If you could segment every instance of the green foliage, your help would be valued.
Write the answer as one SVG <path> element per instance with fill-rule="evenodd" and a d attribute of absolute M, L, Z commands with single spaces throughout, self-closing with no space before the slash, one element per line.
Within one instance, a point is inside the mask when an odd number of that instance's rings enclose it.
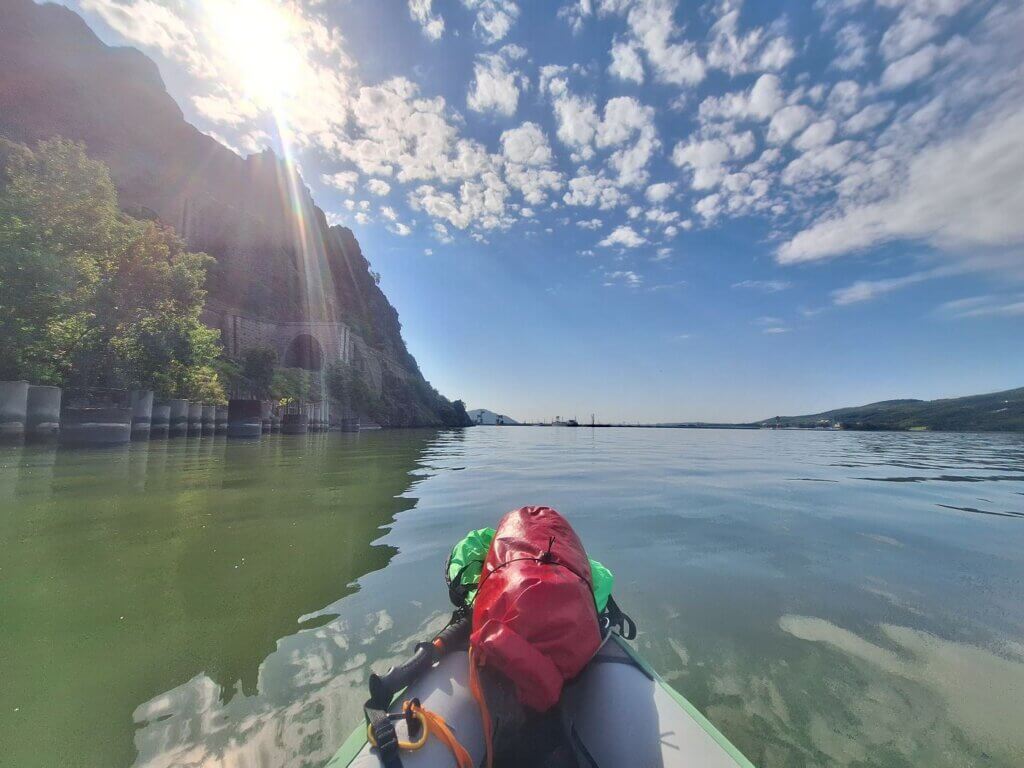
<path fill-rule="evenodd" d="M 279 368 L 274 371 L 272 383 L 269 391 L 271 398 L 280 401 L 282 405 L 292 402 L 319 401 L 322 397 L 322 390 L 320 373 L 299 368 Z"/>
<path fill-rule="evenodd" d="M 119 212 L 115 190 L 105 165 L 89 159 L 82 146 L 59 138 L 40 143 L 36 150 L 0 140 L 0 269 L 0 376 L 75 387 L 151 388 L 163 394 L 223 403 L 224 394 L 215 365 L 219 356 L 218 332 L 208 328 L 199 320 L 206 296 L 203 286 L 211 259 L 203 254 L 190 253 L 172 231 L 154 222 L 135 220 Z"/>
<path fill-rule="evenodd" d="M 351 412 L 375 417 L 381 414 L 383 404 L 367 383 L 364 376 L 353 366 L 337 362 L 327 368 L 325 379 L 327 393 L 334 403 L 340 407 L 342 413 Z"/>
<path fill-rule="evenodd" d="M 778 418 L 780 426 L 810 428 L 825 423 L 837 423 L 846 429 L 870 431 L 875 430 L 912 430 L 923 429 L 943 431 L 1024 431 L 1024 387 L 995 393 L 931 401 L 911 400 L 899 400 L 885 401 L 857 407 L 844 408 L 811 415 Z M 767 419 L 764 424 L 774 424 L 776 419 Z"/>
<path fill-rule="evenodd" d="M 278 356 L 275 350 L 269 347 L 255 347 L 245 350 L 242 356 L 240 374 L 242 378 L 254 397 L 258 399 L 266 399 L 271 396 L 274 384 Z"/>

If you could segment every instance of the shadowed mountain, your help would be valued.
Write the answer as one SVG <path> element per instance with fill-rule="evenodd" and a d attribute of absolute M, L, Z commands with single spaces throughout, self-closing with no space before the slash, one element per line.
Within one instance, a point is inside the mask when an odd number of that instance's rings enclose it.
<path fill-rule="evenodd" d="M 428 412 L 448 404 L 434 403 L 416 363 L 403 342 L 398 314 L 380 289 L 351 230 L 329 224 L 297 173 L 270 151 L 242 158 L 190 124 L 166 89 L 155 63 L 135 49 L 105 46 L 78 15 L 59 5 L 38 5 L 30 0 L 0 0 L 0 136 L 30 145 L 58 135 L 84 144 L 89 155 L 108 164 L 124 210 L 135 216 L 157 218 L 175 228 L 193 250 L 206 252 L 217 259 L 208 284 L 211 306 L 273 321 L 325 321 L 346 323 L 370 346 L 407 373 Z"/>

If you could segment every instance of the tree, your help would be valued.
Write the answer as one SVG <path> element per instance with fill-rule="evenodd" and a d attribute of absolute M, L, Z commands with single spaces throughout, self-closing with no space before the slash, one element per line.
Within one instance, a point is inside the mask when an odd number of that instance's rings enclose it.
<path fill-rule="evenodd" d="M 278 356 L 275 350 L 269 347 L 253 347 L 245 350 L 242 356 L 241 375 L 255 397 L 259 399 L 266 399 L 270 397 L 274 383 L 275 370 L 277 366 Z"/>
<path fill-rule="evenodd" d="M 215 366 L 220 352 L 218 332 L 206 327 L 199 318 L 205 302 L 206 270 L 213 260 L 204 254 L 190 253 L 172 230 L 156 222 L 135 220 L 119 212 L 116 192 L 105 165 L 89 159 L 82 146 L 59 138 L 41 142 L 34 152 L 26 146 L 0 140 L 0 267 L 0 375 L 72 387 L 145 387 L 170 395 L 221 403 L 225 397 Z"/>
<path fill-rule="evenodd" d="M 106 167 L 86 157 L 80 147 L 61 140 L 44 141 L 35 153 L 25 146 L 0 139 L 0 268 L 0 377 L 25 378 L 43 383 L 61 384 L 72 368 L 71 351 L 88 336 L 92 317 L 87 304 L 99 279 L 99 267 L 106 255 L 114 250 L 119 239 L 116 195 Z"/>

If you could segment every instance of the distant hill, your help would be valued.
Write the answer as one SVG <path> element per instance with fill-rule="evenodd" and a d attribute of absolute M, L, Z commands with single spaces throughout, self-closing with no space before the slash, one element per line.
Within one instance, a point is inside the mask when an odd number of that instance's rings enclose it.
<path fill-rule="evenodd" d="M 490 425 L 497 425 L 499 422 L 505 425 L 518 425 L 518 422 L 510 417 L 485 409 L 475 409 L 467 412 L 473 424 Z"/>
<path fill-rule="evenodd" d="M 929 401 L 909 399 L 883 401 L 862 406 L 842 408 L 809 415 L 778 417 L 777 424 L 787 427 L 814 427 L 828 423 L 840 425 L 846 429 L 869 430 L 903 430 L 922 429 L 944 431 L 1024 431 L 1024 387 L 987 394 Z M 776 418 L 770 418 L 758 423 L 767 427 L 776 423 Z"/>

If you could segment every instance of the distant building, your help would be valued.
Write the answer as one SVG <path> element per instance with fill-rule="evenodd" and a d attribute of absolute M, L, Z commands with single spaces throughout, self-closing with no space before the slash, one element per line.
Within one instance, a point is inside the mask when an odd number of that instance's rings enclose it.
<path fill-rule="evenodd" d="M 467 412 L 474 424 L 481 425 L 499 426 L 504 425 L 517 425 L 520 423 L 506 415 L 493 412 L 486 409 L 474 409 Z"/>

